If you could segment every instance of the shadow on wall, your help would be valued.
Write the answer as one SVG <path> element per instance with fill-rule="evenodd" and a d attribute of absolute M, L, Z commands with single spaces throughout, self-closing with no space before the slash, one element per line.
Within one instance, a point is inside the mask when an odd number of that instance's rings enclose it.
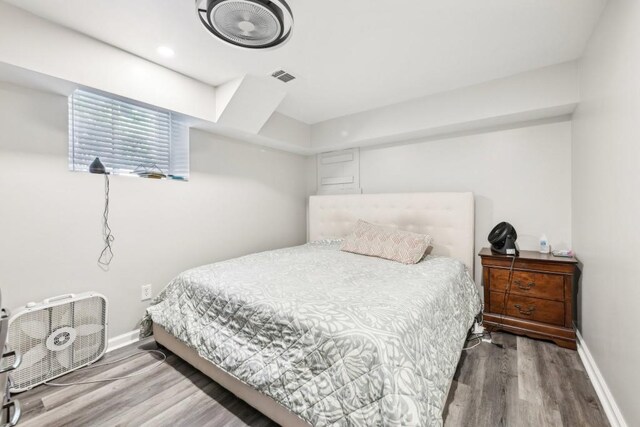
<path fill-rule="evenodd" d="M 68 97 L 20 87 L 0 82 L 0 99 L 10 99 L 12 102 L 11 106 L 12 114 L 3 114 L 0 118 L 0 122 L 4 135 L 2 139 L 0 148 L 4 150 L 41 155 L 60 155 L 61 149 L 68 150 Z M 26 133 L 19 133 L 16 137 L 12 137 L 12 131 L 16 131 L 19 125 L 11 118 L 17 115 L 27 118 L 38 126 L 33 126 Z M 38 100 L 37 106 L 33 101 L 36 96 Z"/>
<path fill-rule="evenodd" d="M 477 254 L 481 248 L 489 245 L 487 239 L 488 234 L 495 225 L 493 224 L 494 210 L 494 204 L 492 200 L 484 196 L 474 195 L 475 203 L 475 249 L 474 278 L 477 286 L 482 286 L 482 267 L 480 258 Z"/>
<path fill-rule="evenodd" d="M 305 169 L 306 159 L 302 156 L 227 138 L 196 129 L 190 129 L 190 169 L 192 173 L 199 173 L 212 174 L 254 180 L 277 189 L 294 187 L 306 194 Z M 291 171 L 282 164 L 293 167 L 299 175 L 299 180 L 291 180 Z"/>
<path fill-rule="evenodd" d="M 575 292 L 577 293 L 576 303 L 577 317 L 575 321 L 575 326 L 578 331 L 582 332 L 582 299 L 583 291 L 582 293 L 583 274 L 583 270 L 584 266 L 578 257 L 578 265 L 577 263 L 578 271 L 576 280 L 577 284 Z"/>

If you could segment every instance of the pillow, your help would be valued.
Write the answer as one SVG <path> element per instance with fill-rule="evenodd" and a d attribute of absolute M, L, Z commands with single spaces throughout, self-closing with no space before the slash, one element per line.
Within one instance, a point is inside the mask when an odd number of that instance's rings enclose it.
<path fill-rule="evenodd" d="M 342 251 L 388 259 L 406 264 L 415 264 L 421 260 L 432 242 L 432 238 L 428 235 L 409 232 L 372 224 L 358 219 L 353 233 L 344 240 L 341 246 Z"/>

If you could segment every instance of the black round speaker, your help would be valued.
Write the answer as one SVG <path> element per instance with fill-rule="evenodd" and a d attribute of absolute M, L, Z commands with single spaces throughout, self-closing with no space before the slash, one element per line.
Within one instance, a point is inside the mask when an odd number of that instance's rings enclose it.
<path fill-rule="evenodd" d="M 258 0 L 195 0 L 201 21 L 207 30 L 220 39 L 233 45 L 253 49 L 263 49 L 273 47 L 281 44 L 290 38 L 293 25 L 293 16 L 289 7 L 284 0 L 274 0 L 270 1 Z"/>

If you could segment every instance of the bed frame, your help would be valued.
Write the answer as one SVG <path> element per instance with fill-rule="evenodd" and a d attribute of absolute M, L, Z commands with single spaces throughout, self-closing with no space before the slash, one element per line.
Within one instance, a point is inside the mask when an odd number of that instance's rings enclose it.
<path fill-rule="evenodd" d="M 383 194 L 311 196 L 309 202 L 308 223 L 309 241 L 343 237 L 350 233 L 355 222 L 359 219 L 382 225 L 392 226 L 404 230 L 429 234 L 433 237 L 432 254 L 449 256 L 464 262 L 470 272 L 473 272 L 474 248 L 474 199 L 472 193 L 411 193 L 403 194 Z M 196 351 L 183 343 L 159 326 L 154 324 L 153 333 L 156 341 L 186 361 L 243 400 L 274 421 L 286 427 L 310 427 L 308 423 L 274 400 L 225 372 L 209 361 L 199 356 Z"/>

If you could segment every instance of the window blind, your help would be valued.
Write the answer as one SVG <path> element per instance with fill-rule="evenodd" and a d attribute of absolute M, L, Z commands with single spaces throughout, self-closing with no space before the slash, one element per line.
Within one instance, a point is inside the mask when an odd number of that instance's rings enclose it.
<path fill-rule="evenodd" d="M 90 163 L 98 156 L 109 172 L 116 174 L 128 174 L 140 172 L 158 172 L 184 179 L 188 178 L 188 128 L 182 119 L 174 113 L 141 105 L 117 98 L 77 88 L 71 96 L 69 102 L 69 125 L 70 141 L 69 164 L 71 171 L 88 171 Z"/>

